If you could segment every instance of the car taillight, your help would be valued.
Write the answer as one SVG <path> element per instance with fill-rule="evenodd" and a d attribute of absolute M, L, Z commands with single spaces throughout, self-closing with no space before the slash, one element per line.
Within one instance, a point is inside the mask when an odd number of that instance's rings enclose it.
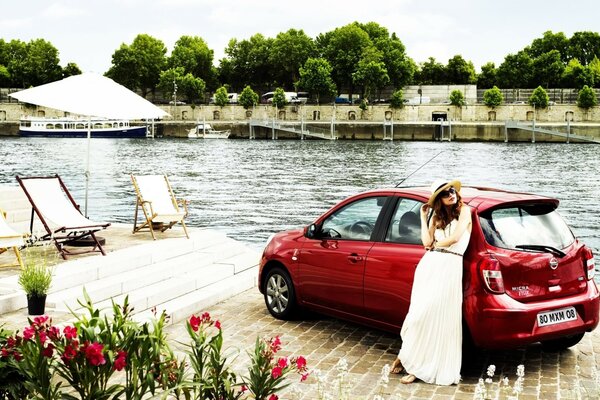
<path fill-rule="evenodd" d="M 584 268 L 586 268 L 587 279 L 589 280 L 593 279 L 593 278 L 595 274 L 595 263 L 593 254 L 592 250 L 586 247 L 584 251 L 584 255 L 583 260 Z"/>
<path fill-rule="evenodd" d="M 505 291 L 503 279 L 499 261 L 494 258 L 490 256 L 489 257 L 482 259 L 479 264 L 479 268 L 483 277 L 487 290 L 495 294 L 501 294 L 505 293 Z"/>

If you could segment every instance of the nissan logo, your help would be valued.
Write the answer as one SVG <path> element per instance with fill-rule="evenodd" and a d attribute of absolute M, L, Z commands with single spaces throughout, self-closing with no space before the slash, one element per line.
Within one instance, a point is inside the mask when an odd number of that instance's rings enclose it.
<path fill-rule="evenodd" d="M 558 262 L 556 258 L 552 258 L 549 264 L 551 269 L 553 270 L 557 269 L 558 265 Z"/>

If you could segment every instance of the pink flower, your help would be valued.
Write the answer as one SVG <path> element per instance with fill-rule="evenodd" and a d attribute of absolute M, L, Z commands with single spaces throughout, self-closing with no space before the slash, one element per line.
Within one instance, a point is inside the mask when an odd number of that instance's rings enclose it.
<path fill-rule="evenodd" d="M 193 314 L 189 321 L 191 327 L 193 331 L 198 331 L 198 328 L 201 322 L 201 319 L 198 317 L 194 315 Z"/>
<path fill-rule="evenodd" d="M 204 312 L 201 316 L 202 322 L 210 322 L 211 318 L 209 313 L 208 312 Z"/>
<path fill-rule="evenodd" d="M 272 394 L 268 399 L 269 400 L 278 400 L 279 398 L 276 394 Z"/>
<path fill-rule="evenodd" d="M 59 328 L 55 326 L 51 326 L 48 330 L 48 335 L 52 341 L 57 340 L 60 338 L 60 330 Z"/>
<path fill-rule="evenodd" d="M 296 361 L 296 365 L 299 370 L 304 370 L 306 367 L 306 360 L 303 356 L 299 356 Z"/>
<path fill-rule="evenodd" d="M 33 327 L 28 327 L 23 330 L 23 338 L 26 340 L 30 340 L 34 337 L 35 331 Z"/>
<path fill-rule="evenodd" d="M 241 388 L 241 392 L 243 393 L 247 391 L 248 389 L 246 385 L 242 385 Z"/>
<path fill-rule="evenodd" d="M 49 317 L 45 315 L 43 316 L 41 316 L 34 318 L 34 321 L 33 325 L 36 326 L 40 327 L 45 324 L 49 321 Z"/>
<path fill-rule="evenodd" d="M 272 370 L 272 376 L 274 379 L 278 379 L 282 374 L 282 368 L 278 366 L 275 366 Z"/>
<path fill-rule="evenodd" d="M 221 325 L 220 321 L 216 320 L 214 325 L 216 328 L 220 330 L 221 329 Z"/>
<path fill-rule="evenodd" d="M 41 332 L 40 330 L 38 334 L 39 336 L 40 343 L 44 344 L 47 340 L 47 336 L 46 332 L 42 330 Z"/>
<path fill-rule="evenodd" d="M 270 344 L 271 350 L 274 354 L 275 353 L 281 349 L 281 341 L 278 335 L 273 339 L 272 337 Z"/>
<path fill-rule="evenodd" d="M 47 358 L 51 358 L 53 354 L 54 346 L 52 343 L 50 343 L 42 350 L 41 355 Z"/>
<path fill-rule="evenodd" d="M 63 330 L 63 332 L 65 336 L 65 338 L 71 340 L 76 338 L 77 336 L 77 328 L 75 327 L 69 326 L 65 326 Z"/>
<path fill-rule="evenodd" d="M 95 342 L 84 347 L 85 354 L 88 361 L 91 365 L 96 366 L 103 365 L 106 361 L 102 352 L 103 348 L 102 344 Z"/>
<path fill-rule="evenodd" d="M 77 354 L 77 350 L 76 348 L 77 344 L 73 345 L 74 344 L 67 344 L 64 349 L 63 356 L 62 354 L 61 358 L 65 364 L 69 361 L 73 359 Z"/>
<path fill-rule="evenodd" d="M 310 373 L 304 373 L 302 374 L 301 375 L 301 382 L 305 381 L 308 378 L 309 374 Z"/>
<path fill-rule="evenodd" d="M 114 362 L 113 368 L 117 371 L 121 371 L 126 365 L 126 361 L 127 353 L 124 351 L 119 351 L 116 358 Z"/>
<path fill-rule="evenodd" d="M 277 363 L 279 367 L 283 369 L 287 367 L 288 365 L 288 361 L 286 357 L 283 357 L 278 359 L 278 363 Z"/>

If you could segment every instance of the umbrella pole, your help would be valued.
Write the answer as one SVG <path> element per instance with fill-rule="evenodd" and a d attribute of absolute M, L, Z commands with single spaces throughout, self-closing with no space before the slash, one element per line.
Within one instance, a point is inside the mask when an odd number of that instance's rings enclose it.
<path fill-rule="evenodd" d="M 91 116 L 92 115 L 88 116 L 87 137 L 87 157 L 86 161 L 85 182 L 85 214 L 84 214 L 87 219 L 88 215 L 88 194 L 90 174 L 90 159 L 91 137 Z"/>

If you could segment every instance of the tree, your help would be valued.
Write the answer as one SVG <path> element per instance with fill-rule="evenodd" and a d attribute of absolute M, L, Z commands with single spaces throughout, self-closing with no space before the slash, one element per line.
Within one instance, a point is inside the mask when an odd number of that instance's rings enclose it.
<path fill-rule="evenodd" d="M 181 86 L 184 72 L 184 70 L 181 66 L 177 68 L 170 68 L 160 73 L 158 88 L 168 98 L 174 98 L 175 93 L 176 89 L 178 91 Z"/>
<path fill-rule="evenodd" d="M 269 62 L 274 72 L 275 84 L 279 85 L 285 88 L 292 88 L 294 84 L 299 78 L 299 70 L 309 57 L 313 57 L 316 53 L 316 47 L 312 38 L 305 34 L 303 30 L 290 29 L 286 32 L 279 33 L 273 41 L 269 58 Z"/>
<path fill-rule="evenodd" d="M 594 83 L 591 69 L 584 66 L 576 59 L 571 59 L 564 70 L 562 75 L 561 80 L 563 87 L 572 88 L 577 88 L 585 86 L 583 85 L 593 86 Z"/>
<path fill-rule="evenodd" d="M 326 59 L 322 58 L 309 58 L 299 70 L 300 78 L 296 86 L 304 89 L 317 96 L 317 102 L 319 105 L 321 96 L 333 96 L 335 93 L 335 85 L 331 77 L 332 67 Z"/>
<path fill-rule="evenodd" d="M 561 59 L 561 55 L 558 50 L 551 50 L 550 52 L 544 53 L 533 59 L 533 82 L 534 82 L 547 88 L 550 87 L 555 87 L 559 85 L 565 66 Z"/>
<path fill-rule="evenodd" d="M 427 62 L 421 63 L 420 69 L 416 74 L 415 78 L 418 84 L 425 85 L 431 85 L 446 84 L 446 78 L 445 67 L 441 63 L 437 62 L 434 57 L 430 57 Z"/>
<path fill-rule="evenodd" d="M 493 62 L 488 62 L 481 67 L 481 73 L 477 77 L 477 86 L 480 88 L 491 88 L 496 85 L 497 79 L 497 71 Z"/>
<path fill-rule="evenodd" d="M 283 108 L 287 103 L 284 90 L 283 88 L 276 88 L 273 95 L 272 102 L 272 106 L 274 107 Z"/>
<path fill-rule="evenodd" d="M 225 51 L 226 57 L 220 61 L 219 74 L 221 80 L 230 84 L 233 90 L 239 90 L 247 85 L 264 90 L 271 88 L 274 80 L 273 75 L 273 69 L 270 64 L 269 57 L 273 43 L 273 39 L 266 38 L 260 34 L 255 34 L 248 40 L 239 41 L 236 39 L 231 39 Z"/>
<path fill-rule="evenodd" d="M 244 107 L 246 109 L 248 109 L 258 104 L 259 97 L 257 93 L 253 91 L 249 85 L 246 85 L 240 94 L 238 103 Z"/>
<path fill-rule="evenodd" d="M 25 63 L 28 56 L 27 45 L 26 43 L 19 40 L 12 40 L 5 46 L 4 55 L 6 64 L 5 65 L 10 76 L 10 87 L 19 87 L 24 88 L 29 86 L 26 81 L 25 70 Z"/>
<path fill-rule="evenodd" d="M 71 76 L 78 75 L 82 73 L 81 69 L 80 69 L 76 63 L 68 63 L 62 70 L 62 77 L 65 78 Z"/>
<path fill-rule="evenodd" d="M 322 50 L 322 56 L 329 62 L 332 67 L 332 77 L 339 91 L 343 88 L 348 88 L 351 97 L 354 91 L 354 83 L 353 74 L 358 68 L 359 63 L 363 57 L 364 50 L 373 45 L 368 33 L 363 30 L 357 23 L 353 23 L 318 36 L 316 40 L 318 48 Z"/>
<path fill-rule="evenodd" d="M 10 84 L 10 74 L 5 66 L 0 64 L 0 87 L 8 87 Z"/>
<path fill-rule="evenodd" d="M 542 86 L 538 86 L 533 92 L 528 101 L 529 104 L 536 109 L 541 108 L 546 108 L 549 103 L 549 97 L 546 91 Z"/>
<path fill-rule="evenodd" d="M 497 74 L 498 87 L 509 88 L 529 88 L 532 78 L 533 62 L 530 56 L 525 51 L 521 51 L 516 54 L 510 54 L 506 56 L 503 63 L 498 67 Z"/>
<path fill-rule="evenodd" d="M 403 91 L 400 89 L 392 93 L 392 95 L 390 99 L 390 104 L 391 108 L 395 109 L 402 108 L 404 105 Z"/>
<path fill-rule="evenodd" d="M 497 86 L 493 86 L 493 88 L 489 89 L 484 92 L 483 99 L 485 105 L 492 108 L 499 106 L 504 101 L 502 93 Z"/>
<path fill-rule="evenodd" d="M 360 61 L 357 70 L 353 75 L 353 80 L 354 84 L 363 87 L 363 98 L 372 99 L 372 95 L 376 93 L 386 85 L 389 83 L 389 78 L 384 62 L 369 61 L 365 59 Z"/>
<path fill-rule="evenodd" d="M 190 103 L 194 104 L 198 103 L 202 101 L 204 97 L 204 92 L 206 88 L 206 84 L 204 80 L 191 74 L 192 73 L 187 73 L 182 77 L 178 86 L 180 91 L 183 95 Z"/>
<path fill-rule="evenodd" d="M 24 84 L 27 86 L 36 86 L 55 81 L 60 79 L 62 75 L 62 69 L 59 64 L 59 51 L 50 43 L 43 39 L 30 40 L 26 47 L 26 51 L 27 57 L 22 64 L 23 68 Z"/>
<path fill-rule="evenodd" d="M 561 60 L 565 65 L 568 60 L 568 56 L 569 40 L 563 32 L 554 33 L 551 31 L 545 31 L 543 37 L 534 39 L 531 45 L 525 48 L 526 51 L 533 60 L 543 55 L 552 51 L 558 51 L 560 55 Z"/>
<path fill-rule="evenodd" d="M 223 107 L 229 104 L 228 92 L 226 86 L 222 86 L 216 90 L 214 98 L 215 98 L 215 104 L 220 107 Z"/>
<path fill-rule="evenodd" d="M 577 106 L 581 108 L 588 109 L 594 107 L 598 104 L 598 100 L 595 91 L 591 88 L 586 85 L 579 91 L 577 102 Z"/>
<path fill-rule="evenodd" d="M 588 69 L 592 79 L 593 85 L 594 86 L 600 86 L 600 60 L 597 56 L 588 64 L 587 69 Z"/>
<path fill-rule="evenodd" d="M 600 35 L 596 32 L 585 31 L 583 32 L 575 32 L 569 40 L 568 56 L 569 60 L 576 59 L 583 65 L 587 65 L 596 57 L 600 57 Z"/>
<path fill-rule="evenodd" d="M 163 42 L 146 34 L 138 34 L 130 46 L 124 44 L 112 55 L 112 67 L 107 71 L 106 75 L 116 81 L 133 90 L 139 89 L 145 97 L 149 90 L 154 92 L 160 81 L 160 74 L 163 70 L 166 63 L 166 59 L 165 55 L 167 50 Z"/>
<path fill-rule="evenodd" d="M 453 90 L 450 94 L 449 98 L 450 102 L 450 104 L 454 106 L 461 107 L 466 104 L 463 92 L 459 90 Z"/>
<path fill-rule="evenodd" d="M 195 36 L 188 36 L 184 35 L 179 38 L 175 44 L 168 62 L 169 68 L 183 67 L 185 74 L 190 73 L 195 77 L 200 78 L 205 82 L 216 86 L 216 71 L 213 65 L 214 52 L 210 49 L 205 41 L 201 37 Z"/>
<path fill-rule="evenodd" d="M 447 65 L 445 69 L 446 82 L 450 84 L 470 84 L 476 82 L 476 74 L 475 69 L 471 61 L 467 62 L 461 55 L 456 55 L 449 60 Z"/>

